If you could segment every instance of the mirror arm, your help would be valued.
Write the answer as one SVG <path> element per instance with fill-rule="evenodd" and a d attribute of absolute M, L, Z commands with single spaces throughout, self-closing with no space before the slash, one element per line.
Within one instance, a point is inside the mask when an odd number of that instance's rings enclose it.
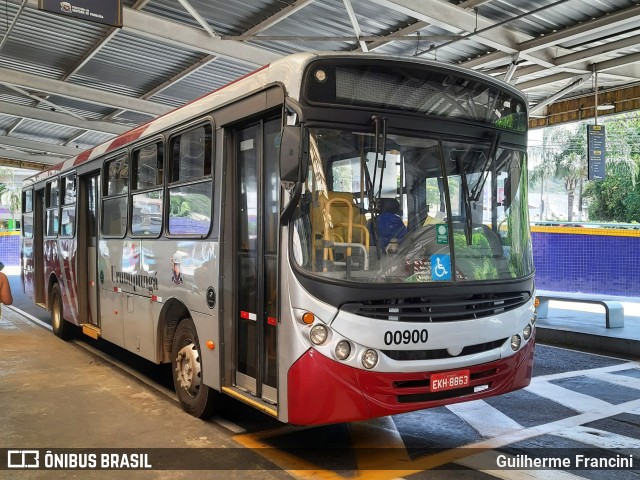
<path fill-rule="evenodd" d="M 280 216 L 280 226 L 286 226 L 290 221 L 294 211 L 298 204 L 302 196 L 303 182 L 295 182 L 295 183 L 291 197 L 289 201 L 283 210 Z"/>

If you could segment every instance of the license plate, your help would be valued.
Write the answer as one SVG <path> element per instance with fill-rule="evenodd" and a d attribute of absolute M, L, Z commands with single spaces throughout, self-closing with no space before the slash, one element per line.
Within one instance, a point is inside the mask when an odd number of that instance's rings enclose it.
<path fill-rule="evenodd" d="M 470 377 L 469 370 L 460 370 L 456 371 L 434 374 L 430 378 L 430 391 L 433 392 L 442 391 L 460 388 L 463 388 L 469 385 L 470 381 Z"/>

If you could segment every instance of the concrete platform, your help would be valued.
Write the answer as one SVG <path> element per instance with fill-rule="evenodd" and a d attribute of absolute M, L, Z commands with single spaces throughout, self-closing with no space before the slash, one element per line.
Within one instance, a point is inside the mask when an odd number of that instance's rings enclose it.
<path fill-rule="evenodd" d="M 202 421 L 186 414 L 175 401 L 151 389 L 136 379 L 75 344 L 58 339 L 48 330 L 32 322 L 5 306 L 0 319 L 0 436 L 0 449 L 77 449 L 84 448 L 135 449 L 162 449 L 163 454 L 184 455 L 187 449 L 194 449 L 210 458 L 229 459 L 220 465 L 229 465 L 236 455 L 242 455 L 243 470 L 182 471 L 168 470 L 135 471 L 93 470 L 71 471 L 16 470 L 0 471 L 0 478 L 31 479 L 39 478 L 126 479 L 164 479 L 221 478 L 285 479 L 291 477 L 254 452 L 243 447 L 232 439 L 232 433 L 213 421 Z"/>
<path fill-rule="evenodd" d="M 624 307 L 624 328 L 606 328 L 605 321 L 604 306 L 574 302 L 564 302 L 550 301 L 548 318 L 537 320 L 537 341 L 556 344 L 561 346 L 576 347 L 593 351 L 611 354 L 616 354 L 636 358 L 640 358 L 640 298 L 630 297 L 600 296 L 601 299 L 620 301 Z"/>

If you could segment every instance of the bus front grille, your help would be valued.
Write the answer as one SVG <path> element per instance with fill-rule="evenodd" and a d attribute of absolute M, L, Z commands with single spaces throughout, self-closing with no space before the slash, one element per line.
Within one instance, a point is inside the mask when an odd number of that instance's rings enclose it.
<path fill-rule="evenodd" d="M 464 347 L 460 354 L 455 356 L 449 354 L 446 349 L 424 350 L 382 350 L 382 353 L 391 359 L 400 361 L 421 360 L 431 360 L 453 358 L 485 352 L 501 347 L 508 339 L 506 338 L 489 342 Z"/>
<path fill-rule="evenodd" d="M 519 307 L 525 304 L 531 297 L 528 292 L 500 293 L 478 294 L 461 297 L 433 298 L 418 297 L 414 298 L 373 300 L 343 305 L 342 309 L 352 313 L 374 319 L 409 322 L 441 322 L 477 319 L 496 315 Z"/>

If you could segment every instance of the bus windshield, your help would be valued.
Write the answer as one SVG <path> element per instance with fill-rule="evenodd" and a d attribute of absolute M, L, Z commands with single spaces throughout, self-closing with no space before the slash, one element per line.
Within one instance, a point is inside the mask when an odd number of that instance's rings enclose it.
<path fill-rule="evenodd" d="M 309 273 L 332 280 L 372 283 L 418 283 L 483 281 L 519 278 L 531 275 L 533 269 L 526 197 L 526 155 L 524 151 L 499 143 L 499 137 L 488 138 L 485 143 L 461 139 L 409 136 L 314 127 L 309 132 L 309 158 L 308 173 L 293 227 L 292 255 L 298 266 Z"/>

